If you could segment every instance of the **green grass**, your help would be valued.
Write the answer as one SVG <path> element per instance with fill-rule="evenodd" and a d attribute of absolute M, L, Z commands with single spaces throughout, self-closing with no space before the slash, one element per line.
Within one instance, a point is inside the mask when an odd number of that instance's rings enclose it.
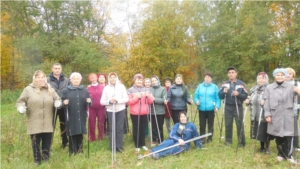
<path fill-rule="evenodd" d="M 123 154 L 117 153 L 117 162 L 113 168 L 124 168 L 128 169 L 137 168 L 151 168 L 155 169 L 184 168 L 192 169 L 221 168 L 276 168 L 280 169 L 285 168 L 291 168 L 295 169 L 300 167 L 300 166 L 292 166 L 289 162 L 285 161 L 278 163 L 276 160 L 276 152 L 275 142 L 271 140 L 271 154 L 269 155 L 258 153 L 253 154 L 254 141 L 249 139 L 249 110 L 245 122 L 245 132 L 247 144 L 245 148 L 239 148 L 236 156 L 236 152 L 237 136 L 234 134 L 232 146 L 226 147 L 223 142 L 219 143 L 219 127 L 215 118 L 215 130 L 213 142 L 204 145 L 204 149 L 196 149 L 192 142 L 190 150 L 178 156 L 170 156 L 157 160 L 146 158 L 140 161 L 134 153 L 134 145 L 131 134 L 125 135 L 124 148 L 125 150 Z M 17 113 L 16 109 L 13 104 L 4 104 L 1 108 L 1 169 L 17 169 L 35 168 L 34 164 L 30 139 L 26 132 L 26 117 Z M 51 151 L 51 157 L 49 161 L 43 162 L 39 168 L 52 169 L 80 169 L 111 168 L 111 153 L 109 150 L 109 143 L 107 138 L 101 141 L 90 143 L 90 157 L 87 156 L 87 146 L 86 135 L 84 142 L 84 153 L 76 156 L 69 157 L 68 149 L 60 149 L 60 143 L 59 128 L 57 124 L 54 141 Z M 194 118 L 195 106 L 193 106 L 193 113 L 190 117 L 191 122 Z M 222 118 L 221 109 L 218 115 L 220 122 Z M 293 155 L 300 159 L 300 153 Z M 257 142 L 257 149 L 260 147 L 259 142 Z M 146 143 L 149 147 L 149 138 Z M 198 119 L 196 119 L 196 125 L 198 126 Z M 166 131 L 164 131 L 165 137 L 167 137 Z M 235 129 L 233 132 L 236 133 Z M 224 136 L 224 127 L 223 134 Z"/>

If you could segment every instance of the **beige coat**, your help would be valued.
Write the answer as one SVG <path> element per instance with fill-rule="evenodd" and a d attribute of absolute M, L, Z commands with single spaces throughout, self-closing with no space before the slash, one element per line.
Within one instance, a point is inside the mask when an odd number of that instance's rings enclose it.
<path fill-rule="evenodd" d="M 57 100 L 61 100 L 57 94 L 52 88 L 50 94 L 47 88 L 42 88 L 39 93 L 37 92 L 35 87 L 31 84 L 24 89 L 16 104 L 17 107 L 22 106 L 24 102 L 27 109 L 26 113 L 27 119 L 27 134 L 48 133 L 54 132 L 53 131 L 53 115 L 54 101 Z"/>
<path fill-rule="evenodd" d="M 265 112 L 265 117 L 271 116 L 272 118 L 272 123 L 270 124 L 268 123 L 267 133 L 268 133 L 274 136 L 284 137 L 285 136 L 294 136 L 294 125 L 293 94 L 293 84 L 292 84 L 285 82 L 278 86 L 276 82 L 274 82 L 266 87 L 265 92 L 264 98 L 265 100 L 264 108 Z"/>

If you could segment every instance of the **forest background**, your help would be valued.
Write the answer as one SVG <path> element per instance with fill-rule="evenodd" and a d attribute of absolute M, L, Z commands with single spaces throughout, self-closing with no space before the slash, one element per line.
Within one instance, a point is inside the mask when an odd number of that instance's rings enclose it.
<path fill-rule="evenodd" d="M 68 77 L 72 71 L 80 72 L 83 76 L 84 84 L 88 83 L 87 77 L 90 72 L 101 73 L 116 72 L 127 87 L 131 87 L 134 74 L 141 73 L 146 77 L 157 75 L 161 79 L 168 77 L 173 77 L 178 73 L 183 74 L 185 83 L 192 88 L 202 81 L 204 72 L 212 72 L 214 76 L 213 81 L 218 84 L 227 78 L 226 69 L 229 65 L 237 68 L 239 72 L 238 78 L 248 83 L 254 83 L 258 72 L 265 71 L 271 76 L 272 71 L 278 67 L 291 67 L 300 73 L 300 9 L 298 1 L 186 1 L 179 0 L 165 1 L 139 1 L 137 10 L 133 12 L 128 11 L 131 1 L 117 1 L 113 3 L 107 0 L 99 1 L 31 1 L 1 1 L 1 91 L 23 88 L 32 81 L 32 75 L 37 69 L 41 69 L 48 75 L 51 71 L 51 65 L 57 61 L 63 65 L 63 73 Z M 120 27 L 112 27 L 107 24 L 111 22 L 112 11 L 116 8 L 115 4 L 124 4 L 125 20 L 129 29 L 125 31 Z"/>

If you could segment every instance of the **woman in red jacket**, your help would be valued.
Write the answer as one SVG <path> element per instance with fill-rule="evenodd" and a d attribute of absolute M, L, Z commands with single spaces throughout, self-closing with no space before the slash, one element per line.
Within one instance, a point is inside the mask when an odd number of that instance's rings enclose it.
<path fill-rule="evenodd" d="M 143 78 L 142 74 L 136 74 L 133 79 L 134 83 L 134 85 L 128 90 L 129 100 L 127 104 L 130 106 L 130 114 L 132 122 L 133 139 L 136 147 L 136 153 L 139 153 L 141 147 L 145 150 L 147 151 L 148 149 L 145 145 L 145 128 L 147 124 L 147 120 L 148 106 L 152 103 L 154 98 L 153 97 L 150 92 L 148 92 L 146 88 L 143 85 Z"/>

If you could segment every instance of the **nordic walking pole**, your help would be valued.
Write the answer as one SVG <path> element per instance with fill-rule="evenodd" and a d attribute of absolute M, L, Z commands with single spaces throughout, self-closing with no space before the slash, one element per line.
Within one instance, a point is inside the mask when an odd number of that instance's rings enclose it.
<path fill-rule="evenodd" d="M 115 107 L 115 103 L 113 103 L 113 107 L 112 118 L 112 125 L 111 123 L 112 127 L 111 125 L 112 131 L 112 167 L 116 161 L 116 134 L 115 125 L 116 127 L 115 120 L 115 110 L 116 112 Z"/>
<path fill-rule="evenodd" d="M 239 116 L 238 114 L 239 121 L 241 128 L 240 126 L 240 131 L 238 140 L 241 141 L 242 141 L 241 136 L 242 138 L 243 128 L 245 119 L 248 107 L 249 106 L 246 106 L 244 115 L 243 120 L 241 125 Z M 239 144 L 238 142 L 236 149 L 236 154 L 237 156 L 237 152 L 239 145 Z M 237 101 L 236 104 L 237 106 Z"/>
<path fill-rule="evenodd" d="M 150 146 L 148 147 L 151 147 L 152 137 L 152 131 L 151 116 L 151 111 L 149 111 L 148 99 L 147 95 L 146 98 L 145 102 L 147 106 L 147 120 L 149 132 L 150 137 L 149 138 L 150 142 L 149 143 Z"/>
<path fill-rule="evenodd" d="M 90 128 L 89 115 L 89 106 L 87 106 L 87 110 L 88 122 L 88 157 L 89 159 L 90 145 Z"/>
<path fill-rule="evenodd" d="M 136 145 L 137 143 L 136 149 L 137 151 L 139 148 L 139 136 L 140 124 L 140 120 L 141 106 L 141 98 L 139 98 L 139 102 L 138 100 L 139 104 L 138 119 L 137 134 L 137 142 Z M 139 150 L 138 152 L 136 151 L 137 155 L 139 152 Z"/>
<path fill-rule="evenodd" d="M 156 115 L 156 111 L 154 106 L 154 102 L 152 105 L 153 107 L 154 115 L 156 123 L 156 125 L 158 133 L 160 143 L 161 143 L 161 139 L 160 132 L 158 124 L 157 116 Z"/>
<path fill-rule="evenodd" d="M 254 151 L 253 155 L 255 155 L 256 145 L 257 140 L 259 132 L 259 130 L 261 122 L 261 118 L 263 110 L 262 106 L 261 109 L 259 117 L 259 121 L 256 135 L 256 140 L 254 140 L 255 142 L 254 147 Z M 254 124 L 255 126 L 255 122 L 254 120 Z"/>
<path fill-rule="evenodd" d="M 178 143 L 173 145 L 168 147 L 167 147 L 157 151 L 149 153 L 149 154 L 143 156 L 139 156 L 138 159 L 142 159 L 151 155 L 157 153 L 164 151 L 177 146 L 180 146 L 180 144 Z M 207 134 L 193 138 L 189 140 L 183 142 L 185 143 L 185 144 L 193 141 L 198 140 L 202 138 L 207 137 L 213 134 L 209 133 Z"/>
<path fill-rule="evenodd" d="M 55 112 L 53 122 L 53 131 L 51 141 L 50 147 L 52 147 L 55 130 L 56 123 L 57 109 L 55 106 Z"/>
<path fill-rule="evenodd" d="M 223 102 L 224 106 L 223 104 L 223 111 L 221 123 L 220 134 L 219 142 L 221 142 L 222 136 L 223 120 L 225 115 L 225 111 L 226 99 L 226 95 L 227 95 L 225 92 L 225 96 Z"/>
<path fill-rule="evenodd" d="M 221 129 L 219 119 L 217 113 L 215 113 L 216 118 L 217 116 L 217 120 L 218 124 L 220 130 Z M 216 110 L 216 105 L 214 101 L 213 105 L 214 103 L 214 110 Z"/>
<path fill-rule="evenodd" d="M 169 104 L 164 105 L 166 106 L 168 114 L 169 114 L 171 120 L 171 117 L 172 119 L 171 115 L 168 105 Z M 167 96 L 164 96 L 164 100 L 167 100 L 166 97 Z M 172 121 L 173 126 L 174 124 L 173 119 Z"/>
<path fill-rule="evenodd" d="M 196 111 L 193 119 L 193 123 L 195 123 L 196 115 L 197 115 L 197 111 Z M 191 107 L 191 114 L 193 112 L 192 109 L 192 104 Z M 192 95 L 189 96 L 192 98 Z M 200 101 L 199 100 L 199 102 L 200 102 Z M 196 110 L 197 110 L 197 109 L 196 108 Z"/>

